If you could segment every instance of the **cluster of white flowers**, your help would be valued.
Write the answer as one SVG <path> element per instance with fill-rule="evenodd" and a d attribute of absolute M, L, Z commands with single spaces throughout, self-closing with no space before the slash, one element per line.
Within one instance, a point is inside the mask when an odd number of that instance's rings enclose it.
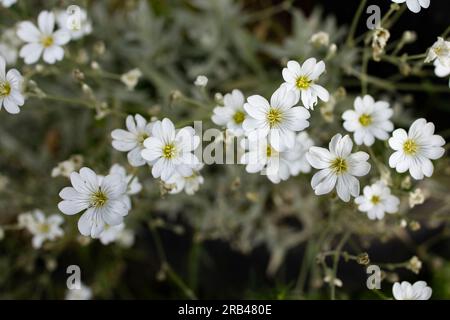
<path fill-rule="evenodd" d="M 25 228 L 33 235 L 32 242 L 33 247 L 37 249 L 40 248 L 45 241 L 52 241 L 64 235 L 64 231 L 60 227 L 64 220 L 60 215 L 56 214 L 46 217 L 44 213 L 40 210 L 36 209 L 31 212 L 21 214 L 18 218 L 18 222 L 20 227 Z"/>
<path fill-rule="evenodd" d="M 53 64 L 58 61 L 62 60 L 64 56 L 64 51 L 63 46 L 67 44 L 70 40 L 76 40 L 90 33 L 92 29 L 91 24 L 87 16 L 86 11 L 80 8 L 79 21 L 79 25 L 72 24 L 71 19 L 66 12 L 58 12 L 56 16 L 54 12 L 42 11 L 39 15 L 37 21 L 37 26 L 33 23 L 29 21 L 21 22 L 18 27 L 17 34 L 20 39 L 26 43 L 21 49 L 19 54 L 24 60 L 26 64 L 34 64 L 42 57 L 44 61 L 49 64 Z M 59 29 L 55 31 L 55 24 L 58 24 Z"/>

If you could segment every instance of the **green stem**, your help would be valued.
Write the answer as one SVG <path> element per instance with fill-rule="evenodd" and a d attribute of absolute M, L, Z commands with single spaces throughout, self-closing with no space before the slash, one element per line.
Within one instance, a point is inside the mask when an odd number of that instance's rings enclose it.
<path fill-rule="evenodd" d="M 359 20 L 362 13 L 367 2 L 367 0 L 362 0 L 360 3 L 352 22 L 348 36 L 346 41 L 346 45 L 349 46 L 354 46 L 355 42 L 354 41 L 354 37 L 358 23 Z"/>
<path fill-rule="evenodd" d="M 351 234 L 348 231 L 342 238 L 339 243 L 336 249 L 336 251 L 334 255 L 333 260 L 332 278 L 330 282 L 330 292 L 331 300 L 335 300 L 336 296 L 335 295 L 335 288 L 334 279 L 336 279 L 338 266 L 341 251 L 343 247 Z"/>

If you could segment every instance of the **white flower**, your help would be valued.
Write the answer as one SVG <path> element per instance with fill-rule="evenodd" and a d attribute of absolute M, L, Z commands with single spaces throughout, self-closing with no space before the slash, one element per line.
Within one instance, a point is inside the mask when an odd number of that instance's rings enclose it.
<path fill-rule="evenodd" d="M 329 144 L 329 150 L 319 147 L 311 147 L 306 157 L 313 168 L 320 169 L 312 178 L 311 183 L 316 195 L 321 195 L 329 193 L 334 188 L 337 182 L 337 194 L 343 201 L 348 202 L 351 196 L 358 197 L 360 190 L 360 185 L 358 179 L 354 176 L 358 177 L 366 175 L 370 170 L 371 165 L 367 162 L 369 155 L 362 151 L 351 154 L 353 143 L 348 135 L 343 137 L 337 133 L 331 140 Z"/>
<path fill-rule="evenodd" d="M 122 75 L 121 76 L 121 80 L 126 86 L 129 91 L 134 90 L 134 89 L 138 82 L 140 77 L 142 76 L 142 72 L 139 69 L 135 68 Z"/>
<path fill-rule="evenodd" d="M 197 148 L 200 143 L 200 138 L 195 133 L 193 127 L 185 127 L 176 131 L 173 122 L 166 118 L 153 124 L 152 136 L 144 141 L 144 149 L 141 154 L 144 159 L 155 164 L 152 166 L 152 174 L 155 179 L 161 177 L 162 181 L 167 181 L 172 175 L 177 173 L 183 176 L 189 176 L 193 174 L 193 168 L 200 163 L 198 159 L 192 152 Z"/>
<path fill-rule="evenodd" d="M 437 60 L 438 60 L 440 64 L 446 67 L 450 67 L 450 41 L 447 41 L 441 37 L 438 37 L 438 39 L 432 46 L 428 51 L 427 58 L 426 56 L 425 62 L 431 62 Z"/>
<path fill-rule="evenodd" d="M 448 66 L 441 64 L 439 60 L 435 60 L 434 63 L 435 68 L 434 71 L 436 76 L 442 78 L 446 77 L 450 75 L 450 65 Z M 449 88 L 450 86 L 450 78 L 449 80 Z"/>
<path fill-rule="evenodd" d="M 60 176 L 69 177 L 71 173 L 80 169 L 82 165 L 84 160 L 82 156 L 80 155 L 73 155 L 67 160 L 61 162 L 54 168 L 53 168 L 51 173 L 51 177 L 56 177 Z"/>
<path fill-rule="evenodd" d="M 397 212 L 400 201 L 396 196 L 392 195 L 390 188 L 386 186 L 384 182 L 379 181 L 369 186 L 364 187 L 363 194 L 355 199 L 355 203 L 358 205 L 358 209 L 362 212 L 367 212 L 368 218 L 372 220 L 379 219 L 383 219 L 386 212 L 391 214 Z"/>
<path fill-rule="evenodd" d="M 404 281 L 400 283 L 398 282 L 394 283 L 393 288 L 393 295 L 396 300 L 427 300 L 431 298 L 432 292 L 432 288 L 428 287 L 426 281 L 417 281 L 412 285 L 408 281 Z"/>
<path fill-rule="evenodd" d="M 63 59 L 64 55 L 63 45 L 67 44 L 70 40 L 70 36 L 68 32 L 61 29 L 54 32 L 55 18 L 53 12 L 43 11 L 38 15 L 38 29 L 32 22 L 26 21 L 20 23 L 17 32 L 18 37 L 28 44 L 22 47 L 19 54 L 24 60 L 26 64 L 32 64 L 37 62 L 43 54 L 43 60 L 47 63 L 52 64 Z"/>
<path fill-rule="evenodd" d="M 105 225 L 105 227 L 99 237 L 100 242 L 104 245 L 107 245 L 111 243 L 116 242 L 124 247 L 131 247 L 134 242 L 134 233 L 129 230 L 125 228 L 125 224 L 122 223 L 116 226 Z"/>
<path fill-rule="evenodd" d="M 383 101 L 376 101 L 369 95 L 365 95 L 363 98 L 357 97 L 354 102 L 354 106 L 355 110 L 348 110 L 343 113 L 342 117 L 344 121 L 343 125 L 346 130 L 350 132 L 354 132 L 354 140 L 357 145 L 365 144 L 367 146 L 371 146 L 375 142 L 375 138 L 382 140 L 386 140 L 389 138 L 389 134 L 394 128 L 393 123 L 389 120 L 393 114 L 393 111 L 387 102 Z"/>
<path fill-rule="evenodd" d="M 304 108 L 296 105 L 298 101 L 298 97 L 293 91 L 289 91 L 286 87 L 279 87 L 273 94 L 269 103 L 264 97 L 257 95 L 249 96 L 243 107 L 249 116 L 243 121 L 243 128 L 247 135 L 251 132 L 256 130 L 260 132 L 257 136 L 263 137 L 268 136 L 270 144 L 279 152 L 286 148 L 292 148 L 295 142 L 295 132 L 301 131 L 309 126 L 309 121 L 310 113 Z"/>
<path fill-rule="evenodd" d="M 18 53 L 18 48 L 21 43 L 20 39 L 17 37 L 15 28 L 10 28 L 3 31 L 0 40 L 0 56 L 3 56 L 6 61 L 6 65 L 15 65 L 17 61 Z"/>
<path fill-rule="evenodd" d="M 73 187 L 65 187 L 59 194 L 63 200 L 58 204 L 58 208 L 65 214 L 72 215 L 85 210 L 78 222 L 78 227 L 81 234 L 87 236 L 89 235 L 94 238 L 98 237 L 104 228 L 105 224 L 116 225 L 122 223 L 123 217 L 127 215 L 130 208 L 127 202 L 127 184 L 121 176 L 116 174 L 112 174 L 100 179 L 95 172 L 85 167 L 80 170 L 80 173 L 72 172 L 70 179 Z"/>
<path fill-rule="evenodd" d="M 287 64 L 287 68 L 282 69 L 282 74 L 285 81 L 284 85 L 290 90 L 294 90 L 297 94 L 301 94 L 301 99 L 304 106 L 308 109 L 313 109 L 317 102 L 318 98 L 325 102 L 327 102 L 329 98 L 329 94 L 327 90 L 321 86 L 315 83 L 323 72 L 325 71 L 325 65 L 323 61 L 317 62 L 315 58 L 308 58 L 301 66 L 298 62 L 290 60 Z"/>
<path fill-rule="evenodd" d="M 306 132 L 301 132 L 296 135 L 295 143 L 292 149 L 287 150 L 285 157 L 288 163 L 291 175 L 294 176 L 298 175 L 300 172 L 304 173 L 308 173 L 311 171 L 311 167 L 309 163 L 306 158 L 306 154 L 310 148 L 314 145 L 313 141 Z"/>
<path fill-rule="evenodd" d="M 15 69 L 12 69 L 6 72 L 6 63 L 3 57 L 0 55 L 0 111 L 3 106 L 8 113 L 12 114 L 16 114 L 20 112 L 19 106 L 22 106 L 24 103 L 24 98 L 21 91 L 22 84 L 23 78 L 19 71 Z"/>
<path fill-rule="evenodd" d="M 218 106 L 213 109 L 212 121 L 217 125 L 226 126 L 229 131 L 236 136 L 241 136 L 244 132 L 242 124 L 246 118 L 246 114 L 244 108 L 245 98 L 241 91 L 235 89 L 230 93 L 226 94 L 224 98 L 224 106 Z"/>
<path fill-rule="evenodd" d="M 315 47 L 319 47 L 323 46 L 327 47 L 329 44 L 329 35 L 328 33 L 323 31 L 320 31 L 312 35 L 309 42 L 313 44 Z"/>
<path fill-rule="evenodd" d="M 425 202 L 426 198 L 426 196 L 422 189 L 418 188 L 413 191 L 409 193 L 409 199 L 408 197 L 410 209 L 411 208 L 413 208 L 417 205 L 423 204 Z"/>
<path fill-rule="evenodd" d="M 64 232 L 60 227 L 64 220 L 61 216 L 56 214 L 46 217 L 41 210 L 34 210 L 30 213 L 21 215 L 19 219 L 19 225 L 27 228 L 29 232 L 33 235 L 32 243 L 33 247 L 37 249 L 41 247 L 44 241 L 48 240 L 52 241 L 59 237 L 63 236 Z"/>
<path fill-rule="evenodd" d="M 206 86 L 208 82 L 208 78 L 207 77 L 203 75 L 199 75 L 194 82 L 194 85 L 200 87 L 206 87 Z"/>
<path fill-rule="evenodd" d="M 267 175 L 268 179 L 273 183 L 279 183 L 288 179 L 290 175 L 290 168 L 287 156 L 288 152 L 279 152 L 271 145 L 268 138 L 263 136 L 260 132 L 255 132 L 256 137 L 249 137 L 248 139 L 242 140 L 242 147 L 249 150 L 241 156 L 240 163 L 247 165 L 246 166 L 246 171 L 250 173 L 255 173 L 260 172 L 263 174 Z"/>
<path fill-rule="evenodd" d="M 132 175 L 128 175 L 125 168 L 122 166 L 118 164 L 114 164 L 110 169 L 109 174 L 116 174 L 120 176 L 127 184 L 127 189 L 126 194 L 129 195 L 134 195 L 138 193 L 142 190 L 142 186 L 137 176 Z"/>
<path fill-rule="evenodd" d="M 79 289 L 68 289 L 66 293 L 65 299 L 68 300 L 90 300 L 92 297 L 92 290 L 88 287 L 81 283 Z"/>
<path fill-rule="evenodd" d="M 203 165 L 202 163 L 194 168 L 193 174 L 185 177 L 177 173 L 173 174 L 166 182 L 166 186 L 170 189 L 169 194 L 175 194 L 179 193 L 184 190 L 186 194 L 191 195 L 195 194 L 199 190 L 200 186 L 204 183 L 204 177 L 198 172 L 202 169 Z"/>
<path fill-rule="evenodd" d="M 73 15 L 69 15 L 66 10 L 63 10 L 56 12 L 56 18 L 59 28 L 68 32 L 72 40 L 77 40 L 92 32 L 92 22 L 88 19 L 87 12 L 83 8 L 79 8 L 79 11 Z"/>
<path fill-rule="evenodd" d="M 430 4 L 430 0 L 392 0 L 393 2 L 398 3 L 405 3 L 406 1 L 406 4 L 409 10 L 415 13 L 417 13 L 421 11 L 421 8 L 428 8 Z"/>
<path fill-rule="evenodd" d="M 16 0 L 0 0 L 0 4 L 1 3 L 3 7 L 9 7 L 16 3 L 18 1 Z"/>
<path fill-rule="evenodd" d="M 403 173 L 409 170 L 409 172 L 414 179 L 419 180 L 424 178 L 424 176 L 429 177 L 433 174 L 434 168 L 430 160 L 435 160 L 443 156 L 445 150 L 441 147 L 445 144 L 445 140 L 440 135 L 434 135 L 435 128 L 434 124 L 422 118 L 416 120 L 411 126 L 408 133 L 403 129 L 397 129 L 393 132 L 393 136 L 389 140 L 390 147 L 396 151 L 389 157 L 389 164 L 391 168 L 395 168 L 399 173 Z"/>
<path fill-rule="evenodd" d="M 113 148 L 122 152 L 128 152 L 127 157 L 131 166 L 136 167 L 144 165 L 147 162 L 141 157 L 141 152 L 144 148 L 143 144 L 144 140 L 151 136 L 153 123 L 148 123 L 143 116 L 137 114 L 133 117 L 132 115 L 128 115 L 126 119 L 126 124 L 127 130 L 120 129 L 116 129 L 112 131 L 111 135 L 113 139 L 112 144 Z"/>

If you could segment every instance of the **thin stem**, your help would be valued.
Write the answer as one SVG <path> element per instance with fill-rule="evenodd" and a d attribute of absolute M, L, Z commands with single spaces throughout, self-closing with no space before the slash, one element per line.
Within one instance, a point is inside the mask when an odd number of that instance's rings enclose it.
<path fill-rule="evenodd" d="M 342 238 L 337 247 L 334 256 L 333 261 L 332 278 L 330 282 L 330 292 L 331 300 L 335 300 L 335 288 L 334 279 L 336 279 L 338 266 L 340 255 L 340 253 L 343 247 L 348 239 L 351 233 L 347 232 Z"/>
<path fill-rule="evenodd" d="M 354 34 L 355 34 L 359 19 L 367 2 L 367 0 L 362 0 L 360 3 L 352 22 L 348 36 L 346 41 L 346 45 L 349 46 L 354 46 L 355 42 L 354 41 Z"/>

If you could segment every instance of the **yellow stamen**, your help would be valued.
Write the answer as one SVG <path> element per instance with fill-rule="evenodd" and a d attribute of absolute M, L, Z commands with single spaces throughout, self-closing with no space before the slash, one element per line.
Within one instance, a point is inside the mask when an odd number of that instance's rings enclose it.
<path fill-rule="evenodd" d="M 4 83 L 0 83 L 0 97 L 5 97 L 9 95 L 11 91 L 11 84 L 10 86 L 9 82 L 2 82 Z"/>
<path fill-rule="evenodd" d="M 98 208 L 104 206 L 108 199 L 106 194 L 100 190 L 99 190 L 92 194 L 91 199 L 91 205 L 94 207 Z"/>
<path fill-rule="evenodd" d="M 268 113 L 267 116 L 267 120 L 269 123 L 270 128 L 274 127 L 275 126 L 281 122 L 282 118 L 282 111 L 276 108 L 270 108 Z"/>
<path fill-rule="evenodd" d="M 41 44 L 45 47 L 43 48 L 48 48 L 52 46 L 54 42 L 54 40 L 52 36 L 44 36 L 41 40 Z"/>
<path fill-rule="evenodd" d="M 41 223 L 43 224 L 39 224 L 38 228 L 41 233 L 48 233 L 50 230 L 50 225 L 46 223 Z"/>
<path fill-rule="evenodd" d="M 373 197 L 372 195 L 371 202 L 375 205 L 377 205 L 381 200 L 379 196 L 375 195 Z"/>
<path fill-rule="evenodd" d="M 359 117 L 359 121 L 361 125 L 365 127 L 369 126 L 372 122 L 372 118 L 371 115 L 365 114 L 363 114 Z"/>
<path fill-rule="evenodd" d="M 137 138 L 138 142 L 138 143 L 142 145 L 143 143 L 149 136 L 148 134 L 144 132 L 145 133 L 140 133 Z"/>
<path fill-rule="evenodd" d="M 411 139 L 407 139 L 404 143 L 403 145 L 403 149 L 404 153 L 408 155 L 412 155 L 416 154 L 418 147 L 415 141 Z"/>
<path fill-rule="evenodd" d="M 236 122 L 234 123 L 241 124 L 245 119 L 245 113 L 241 111 L 238 111 L 234 114 L 233 119 Z"/>
<path fill-rule="evenodd" d="M 308 89 L 310 86 L 312 81 L 306 76 L 300 76 L 297 80 L 296 82 L 296 86 L 300 89 Z"/>
<path fill-rule="evenodd" d="M 345 173 L 348 169 L 348 166 L 346 160 L 342 158 L 338 157 L 334 159 L 331 164 L 331 169 L 337 174 L 341 174 Z"/>
<path fill-rule="evenodd" d="M 171 159 L 175 157 L 176 149 L 174 145 L 172 144 L 168 144 L 163 147 L 163 157 L 167 159 Z"/>

